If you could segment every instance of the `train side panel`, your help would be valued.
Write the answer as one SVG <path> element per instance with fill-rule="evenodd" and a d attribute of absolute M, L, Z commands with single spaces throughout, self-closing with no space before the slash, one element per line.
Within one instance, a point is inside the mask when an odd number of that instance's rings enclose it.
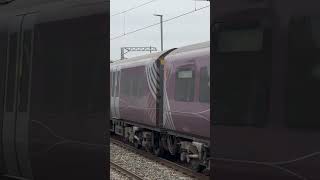
<path fill-rule="evenodd" d="M 156 126 L 156 99 L 153 97 L 151 92 L 148 87 L 148 81 L 147 76 L 146 67 L 147 66 L 144 65 L 140 66 L 133 67 L 121 69 L 120 97 L 120 103 L 119 110 L 120 108 L 121 119 L 126 120 L 135 121 L 133 122 L 151 126 Z"/>
<path fill-rule="evenodd" d="M 210 69 L 209 65 L 210 57 L 209 58 L 210 51 L 210 47 L 206 48 L 204 48 L 178 53 L 174 53 L 166 58 L 164 85 L 164 112 L 163 116 L 164 126 L 167 129 L 191 136 L 196 136 L 203 138 L 210 138 L 210 96 L 209 77 Z"/>
<path fill-rule="evenodd" d="M 116 112 L 118 107 L 119 114 L 112 117 L 113 119 L 118 120 L 123 120 L 130 123 L 138 125 L 146 126 L 150 128 L 157 128 L 157 95 L 159 92 L 159 71 L 158 66 L 156 62 L 162 52 L 159 53 L 151 54 L 117 62 L 111 64 L 111 71 L 120 71 L 119 86 L 118 88 L 114 83 L 111 82 L 111 90 L 116 91 L 119 91 L 119 105 L 120 106 L 116 107 L 116 92 L 113 95 L 111 91 L 111 111 Z M 111 77 L 112 81 L 116 81 L 116 78 L 112 79 Z"/>

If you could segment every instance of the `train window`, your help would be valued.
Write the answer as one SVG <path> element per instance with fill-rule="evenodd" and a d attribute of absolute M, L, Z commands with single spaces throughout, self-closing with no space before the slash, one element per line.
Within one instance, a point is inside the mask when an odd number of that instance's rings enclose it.
<path fill-rule="evenodd" d="M 145 81 L 144 81 L 145 76 L 145 72 L 144 68 L 139 68 L 139 72 L 137 73 L 140 75 L 137 75 L 136 80 L 138 91 L 138 95 L 137 93 L 138 97 L 140 97 L 145 96 L 145 92 L 147 87 L 145 86 L 147 82 Z M 143 77 L 144 77 L 144 78 L 140 78 Z"/>
<path fill-rule="evenodd" d="M 50 112 L 54 113 L 73 112 L 82 112 L 100 110 L 104 107 L 105 100 L 100 97 L 105 89 L 106 84 L 101 83 L 105 78 L 105 71 L 101 57 L 106 55 L 102 49 L 105 48 L 105 41 L 101 38 L 105 34 L 94 32 L 90 32 L 90 29 L 84 28 L 90 25 L 96 23 L 95 17 L 83 18 L 76 20 L 68 20 L 53 22 L 40 23 L 35 26 L 35 44 L 36 48 L 35 57 L 32 62 L 36 62 L 33 68 L 33 73 L 40 74 L 44 76 L 38 76 L 34 75 L 32 79 L 32 84 L 36 86 L 32 92 L 36 95 L 32 102 L 33 106 L 32 112 Z M 76 81 L 73 79 L 81 79 L 81 81 Z"/>
<path fill-rule="evenodd" d="M 131 76 L 129 80 L 130 84 L 129 88 L 130 90 L 130 95 L 132 96 L 136 96 L 137 92 L 135 81 L 135 76 Z"/>
<path fill-rule="evenodd" d="M 112 71 L 110 69 L 110 94 L 112 97 L 112 91 L 113 87 L 112 80 Z"/>
<path fill-rule="evenodd" d="M 27 111 L 28 100 L 29 80 L 30 67 L 29 67 L 31 64 L 31 56 L 32 38 L 32 31 L 29 30 L 24 32 L 23 49 L 23 53 L 21 79 L 21 95 L 20 93 L 21 98 L 20 102 L 21 106 L 19 107 L 21 107 L 20 111 L 25 112 Z"/>
<path fill-rule="evenodd" d="M 209 72 L 207 67 L 204 67 L 200 68 L 200 80 L 199 97 L 199 101 L 202 102 L 210 102 L 210 87 Z"/>
<path fill-rule="evenodd" d="M 7 39 L 7 32 L 1 32 L 0 30 L 0 109 L 1 107 L 0 112 L 0 134 L 2 134 L 2 127 L 4 104 L 4 99 L 5 81 L 6 68 L 7 56 L 7 48 L 8 44 Z M 0 174 L 3 173 L 4 165 L 3 155 L 2 144 L 2 139 L 1 137 L 0 144 Z"/>
<path fill-rule="evenodd" d="M 7 64 L 6 65 L 7 59 L 7 48 L 8 44 L 7 39 L 8 39 L 7 34 L 7 32 L 0 32 L 0 109 L 0 132 L 1 133 L 2 120 L 4 107 L 4 101 L 5 83 L 6 72 Z M 0 170 L 1 172 L 2 163 L 3 162 L 0 162 Z M 2 153 L 2 151 L 1 144 L 0 145 L 0 153 Z M 3 161 L 2 160 L 2 155 L 0 155 L 0 161 Z M 1 142 L 1 140 L 0 139 L 0 144 Z"/>
<path fill-rule="evenodd" d="M 132 96 L 138 96 L 139 92 L 138 91 L 138 85 L 139 85 L 138 81 L 137 76 L 133 76 L 132 81 Z"/>
<path fill-rule="evenodd" d="M 7 82 L 6 101 L 6 111 L 9 112 L 13 112 L 14 100 L 14 93 L 16 74 L 16 68 L 17 50 L 17 39 L 18 41 L 17 33 L 15 33 L 10 35 L 10 39 L 9 46 L 10 50 L 9 51 L 9 60 L 8 69 Z"/>
<path fill-rule="evenodd" d="M 293 128 L 297 128 L 320 129 L 320 122 L 319 120 L 320 116 L 319 112 L 320 104 L 320 78 L 319 61 L 320 55 L 319 51 L 320 45 L 320 18 L 310 17 L 293 17 L 289 24 L 289 33 L 288 37 L 289 43 L 289 47 L 288 56 L 289 60 L 288 71 L 288 80 L 286 104 L 287 110 L 287 118 L 286 122 L 288 127 Z"/>
<path fill-rule="evenodd" d="M 7 45 L 8 47 L 7 38 L 7 33 L 3 33 L 2 35 L 0 31 L 0 69 L 0 90 L 1 96 L 0 96 L 1 101 L 0 102 L 2 103 L 4 102 L 1 98 L 3 98 L 3 95 L 2 95 L 5 85 L 4 87 L 5 78 L 7 57 Z M 0 110 L 0 111 L 1 112 L 3 109 Z M 2 107 L 1 105 L 0 107 Z"/>
<path fill-rule="evenodd" d="M 128 69 L 122 69 L 121 76 L 121 82 L 120 80 L 121 85 L 120 89 L 121 95 L 129 96 L 130 94 L 130 88 L 129 90 L 130 86 L 128 76 L 129 76 Z"/>
<path fill-rule="evenodd" d="M 267 62 L 270 60 L 268 51 L 265 51 L 264 47 L 268 48 L 268 41 L 264 41 L 264 36 L 269 35 L 268 29 L 261 26 L 259 24 L 248 21 L 240 25 L 238 24 L 227 24 L 219 26 L 217 33 L 217 45 L 215 56 L 216 59 L 221 60 L 215 62 L 215 68 L 216 70 L 214 75 L 215 89 L 215 101 L 220 105 L 217 110 L 217 119 L 213 122 L 220 125 L 237 126 L 264 126 L 266 122 L 267 100 L 268 93 L 267 86 L 266 73 L 268 69 Z"/>
<path fill-rule="evenodd" d="M 316 48 L 320 48 L 320 17 L 314 17 L 312 18 L 311 19 L 311 28 L 312 38 Z"/>
<path fill-rule="evenodd" d="M 263 31 L 259 28 L 252 28 L 250 29 L 230 29 L 219 32 L 219 37 L 217 47 L 217 52 L 223 53 L 238 52 L 249 52 L 260 51 L 263 47 Z"/>
<path fill-rule="evenodd" d="M 145 93 L 145 83 L 141 77 L 144 77 L 144 74 L 143 67 L 133 67 L 135 68 L 130 68 L 122 69 L 121 72 L 121 81 L 120 90 L 122 95 L 130 96 L 139 97 L 143 96 Z"/>
<path fill-rule="evenodd" d="M 119 97 L 119 77 L 120 73 L 121 72 L 117 71 L 114 73 L 116 74 L 115 83 L 114 89 L 115 93 L 115 97 Z"/>
<path fill-rule="evenodd" d="M 180 70 L 179 68 L 176 74 L 175 94 L 175 100 L 180 101 L 189 102 L 193 101 L 194 97 L 194 71 L 190 68 L 181 68 Z"/>
<path fill-rule="evenodd" d="M 112 79 L 112 83 L 113 81 L 112 86 L 112 96 L 115 96 L 114 92 L 115 94 L 116 80 L 116 74 L 114 70 L 112 73 L 113 74 Z"/>
<path fill-rule="evenodd" d="M 145 91 L 144 82 L 142 77 L 144 77 L 144 73 L 143 69 L 145 69 L 142 67 L 134 67 L 136 68 L 132 69 L 131 76 L 130 75 L 131 91 L 131 96 L 139 97 L 143 96 Z"/>
<path fill-rule="evenodd" d="M 144 91 L 143 82 L 141 79 L 137 78 L 136 77 L 137 82 L 136 80 L 137 90 L 137 96 L 140 97 L 144 95 L 143 89 Z"/>

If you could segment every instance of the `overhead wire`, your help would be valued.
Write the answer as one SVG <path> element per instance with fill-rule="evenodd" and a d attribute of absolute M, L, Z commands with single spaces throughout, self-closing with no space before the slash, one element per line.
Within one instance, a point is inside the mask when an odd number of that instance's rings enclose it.
<path fill-rule="evenodd" d="M 133 10 L 141 7 L 151 3 L 155 1 L 158 1 L 156 0 L 152 0 L 150 1 L 149 1 L 145 3 L 139 5 L 128 9 L 117 13 L 111 15 L 111 17 L 119 15 Z"/>
<path fill-rule="evenodd" d="M 112 40 L 120 38 L 128 35 L 131 34 L 135 33 L 142 30 L 147 29 L 160 24 L 160 22 L 156 23 L 140 28 L 126 33 L 125 34 L 110 38 L 110 40 Z M 202 10 L 211 6 L 209 5 L 207 6 L 206 6 L 190 11 L 179 15 L 162 21 L 164 22 L 162 23 L 166 22 L 176 19 L 189 14 L 193 13 L 197 11 Z"/>

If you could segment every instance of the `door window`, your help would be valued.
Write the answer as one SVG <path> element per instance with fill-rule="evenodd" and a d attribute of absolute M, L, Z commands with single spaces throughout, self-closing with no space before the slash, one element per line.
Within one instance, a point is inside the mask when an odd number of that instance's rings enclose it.
<path fill-rule="evenodd" d="M 175 100 L 179 101 L 190 102 L 194 100 L 194 86 L 195 82 L 194 71 L 191 69 L 193 68 L 181 68 L 177 70 L 176 75 L 175 94 Z"/>

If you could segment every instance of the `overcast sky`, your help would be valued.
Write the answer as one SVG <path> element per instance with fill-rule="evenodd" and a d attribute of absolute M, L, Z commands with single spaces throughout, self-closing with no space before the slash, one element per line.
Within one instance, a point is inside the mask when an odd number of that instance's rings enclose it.
<path fill-rule="evenodd" d="M 125 33 L 139 29 L 152 24 L 160 22 L 160 17 L 154 16 L 152 14 L 162 14 L 164 20 L 195 10 L 195 6 L 198 9 L 210 5 L 210 2 L 202 1 L 186 0 L 155 0 L 149 4 L 148 2 L 153 0 L 111 0 L 111 14 L 110 21 L 111 25 L 110 30 L 110 38 L 116 37 Z M 196 43 L 208 41 L 210 40 L 210 7 L 208 7 L 164 23 L 163 26 L 163 32 L 164 50 L 175 47 L 179 47 Z M 133 47 L 151 46 L 156 47 L 159 51 L 161 50 L 160 31 L 160 25 L 156 25 L 156 26 L 133 33 L 114 40 L 110 40 L 111 49 L 110 50 L 111 60 L 116 60 L 120 59 L 120 47 Z M 113 16 L 112 15 L 143 4 L 148 3 L 148 4 L 125 13 L 119 15 Z M 150 52 L 130 52 L 125 55 L 127 58 L 148 53 Z"/>

